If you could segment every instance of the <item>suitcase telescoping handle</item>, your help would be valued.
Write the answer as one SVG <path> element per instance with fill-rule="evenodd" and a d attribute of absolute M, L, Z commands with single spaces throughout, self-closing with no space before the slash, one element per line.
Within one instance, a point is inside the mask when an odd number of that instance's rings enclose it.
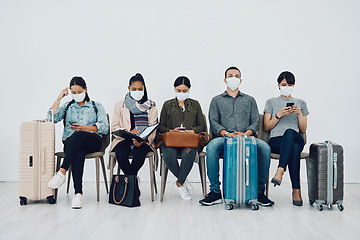
<path fill-rule="evenodd" d="M 332 155 L 333 159 L 332 158 L 333 162 L 333 171 L 334 169 L 333 174 L 334 172 L 333 179 L 333 189 L 337 189 L 337 177 L 338 173 L 337 168 L 337 153 L 335 152 L 333 152 L 333 157 Z M 334 143 L 330 141 L 325 141 L 325 143 L 327 143 L 331 145 L 332 147 Z"/>
<path fill-rule="evenodd" d="M 246 158 L 245 162 L 246 164 L 246 186 L 249 186 L 249 158 Z"/>

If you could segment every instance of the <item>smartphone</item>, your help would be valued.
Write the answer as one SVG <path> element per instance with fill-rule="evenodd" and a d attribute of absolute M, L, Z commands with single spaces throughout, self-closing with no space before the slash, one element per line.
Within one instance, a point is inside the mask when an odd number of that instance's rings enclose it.
<path fill-rule="evenodd" d="M 295 103 L 287 103 L 286 107 L 292 107 L 294 104 Z"/>
<path fill-rule="evenodd" d="M 69 121 L 69 124 L 72 125 L 77 124 L 77 122 L 75 121 Z"/>

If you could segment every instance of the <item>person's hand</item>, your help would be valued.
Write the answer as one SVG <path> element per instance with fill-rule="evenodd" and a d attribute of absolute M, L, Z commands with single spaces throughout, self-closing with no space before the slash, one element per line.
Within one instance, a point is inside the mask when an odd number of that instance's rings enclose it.
<path fill-rule="evenodd" d="M 291 115 L 293 113 L 292 108 L 293 107 L 285 107 L 281 109 L 277 114 L 278 117 L 281 118 L 284 116 Z"/>
<path fill-rule="evenodd" d="M 137 135 L 139 134 L 139 130 L 133 129 L 135 130 L 128 131 L 131 133 Z"/>
<path fill-rule="evenodd" d="M 297 114 L 298 115 L 302 115 L 302 112 L 299 106 L 292 106 L 292 112 Z"/>
<path fill-rule="evenodd" d="M 227 137 L 235 137 L 236 135 L 235 131 L 234 133 L 232 133 L 228 132 L 227 135 Z"/>
<path fill-rule="evenodd" d="M 70 128 L 76 131 L 80 131 L 85 127 L 79 124 L 74 124 L 70 126 Z"/>
<path fill-rule="evenodd" d="M 195 133 L 194 130 L 185 130 L 185 132 L 191 133 Z"/>
<path fill-rule="evenodd" d="M 146 141 L 139 142 L 135 139 L 131 139 L 133 140 L 133 144 L 137 147 L 139 147 L 145 143 Z"/>
<path fill-rule="evenodd" d="M 68 89 L 69 91 L 70 87 L 66 87 L 68 88 L 63 89 L 60 93 L 58 97 L 59 100 L 61 100 L 61 99 L 69 94 Z"/>
<path fill-rule="evenodd" d="M 235 132 L 235 135 L 242 136 L 246 133 L 240 132 Z M 228 133 L 228 135 L 229 135 L 229 134 Z"/>

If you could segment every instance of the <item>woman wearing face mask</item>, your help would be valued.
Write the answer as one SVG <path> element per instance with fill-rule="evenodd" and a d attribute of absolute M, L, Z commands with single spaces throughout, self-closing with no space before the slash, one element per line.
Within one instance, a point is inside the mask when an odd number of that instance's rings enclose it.
<path fill-rule="evenodd" d="M 158 112 L 154 102 L 149 99 L 148 98 L 147 92 L 143 76 L 138 73 L 130 78 L 128 89 L 130 91 L 125 95 L 125 99 L 117 102 L 114 108 L 114 113 L 111 127 L 111 131 L 124 130 L 134 134 L 138 134 L 145 129 L 145 128 L 158 122 L 158 117 L 157 119 Z M 138 142 L 135 139 L 129 140 L 116 136 L 112 142 L 110 151 L 115 152 L 119 167 L 127 175 L 136 175 L 144 163 L 146 154 L 151 151 L 155 152 L 155 146 L 153 141 L 157 132 L 154 132 L 148 137 L 146 141 Z M 128 158 L 130 153 L 133 157 L 131 164 Z"/>
<path fill-rule="evenodd" d="M 283 175 L 287 167 L 288 167 L 293 190 L 293 204 L 297 206 L 302 206 L 303 202 L 301 197 L 300 186 L 300 155 L 304 146 L 304 139 L 299 133 L 305 132 L 307 128 L 307 116 L 309 112 L 305 101 L 297 98 L 293 98 L 291 94 L 294 88 L 295 82 L 295 76 L 290 72 L 285 71 L 281 73 L 277 81 L 281 96 L 267 100 L 264 111 L 264 126 L 266 131 L 270 131 L 270 137 L 269 144 L 273 153 L 280 154 L 278 169 L 271 181 L 275 186 L 281 184 Z"/>
<path fill-rule="evenodd" d="M 177 78 L 174 84 L 175 98 L 169 100 L 164 103 L 161 111 L 160 120 L 161 124 L 159 128 L 159 133 L 165 133 L 169 131 L 184 131 L 194 133 L 199 133 L 205 131 L 205 121 L 201 107 L 198 101 L 189 98 L 189 91 L 191 86 L 190 81 L 187 77 L 183 76 Z M 177 179 L 173 186 L 180 195 L 183 200 L 190 200 L 193 193 L 193 188 L 187 179 L 187 177 L 191 170 L 195 159 L 197 148 L 183 148 L 167 147 L 162 143 L 161 148 L 166 166 L 167 166 Z M 177 159 L 178 154 L 180 154 L 182 159 L 180 166 L 179 165 Z"/>
<path fill-rule="evenodd" d="M 90 153 L 99 151 L 101 147 L 101 136 L 108 133 L 109 126 L 105 110 L 101 103 L 90 101 L 87 91 L 86 83 L 82 77 L 73 77 L 68 88 L 62 90 L 60 94 L 49 111 L 48 114 L 48 120 L 51 120 L 51 110 L 54 114 L 54 123 L 64 120 L 64 130 L 62 139 L 64 144 L 65 157 L 60 169 L 48 183 L 49 188 L 58 189 L 65 181 L 65 174 L 71 164 L 75 195 L 72 201 L 72 208 L 81 208 L 83 198 L 82 193 L 82 179 L 85 159 L 85 155 Z M 59 107 L 61 99 L 68 95 L 69 88 L 73 99 Z"/>

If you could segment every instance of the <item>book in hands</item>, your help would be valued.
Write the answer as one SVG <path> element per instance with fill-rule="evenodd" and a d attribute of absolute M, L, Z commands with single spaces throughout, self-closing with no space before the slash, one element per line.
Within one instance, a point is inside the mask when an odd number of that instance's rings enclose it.
<path fill-rule="evenodd" d="M 136 141 L 141 142 L 145 141 L 155 130 L 159 127 L 160 123 L 156 123 L 146 128 L 140 133 L 137 135 L 124 130 L 118 130 L 111 133 L 116 136 L 121 137 L 127 140 L 135 139 Z"/>

